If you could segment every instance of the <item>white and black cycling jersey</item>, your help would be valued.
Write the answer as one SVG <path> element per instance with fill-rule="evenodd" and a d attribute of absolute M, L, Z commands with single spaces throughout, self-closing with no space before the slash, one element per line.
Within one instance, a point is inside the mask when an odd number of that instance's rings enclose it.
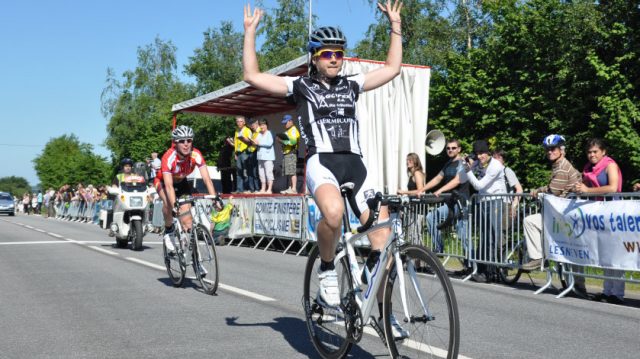
<path fill-rule="evenodd" d="M 356 101 L 363 90 L 364 78 L 363 73 L 349 77 L 339 76 L 333 79 L 329 87 L 316 80 L 309 77 L 285 77 L 288 89 L 288 95 L 297 108 L 299 129 L 308 151 L 307 156 L 309 157 L 317 153 L 333 153 L 344 152 L 362 155 L 359 140 L 359 125 L 356 116 Z"/>

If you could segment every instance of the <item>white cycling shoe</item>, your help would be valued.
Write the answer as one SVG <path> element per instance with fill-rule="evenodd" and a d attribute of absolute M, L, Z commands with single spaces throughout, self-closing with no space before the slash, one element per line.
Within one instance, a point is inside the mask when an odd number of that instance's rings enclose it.
<path fill-rule="evenodd" d="M 163 240 L 164 240 L 164 244 L 166 247 L 168 252 L 171 253 L 175 253 L 175 247 L 173 243 L 174 243 L 175 237 L 175 231 L 164 235 Z"/>
<path fill-rule="evenodd" d="M 200 276 L 204 278 L 208 273 L 208 272 L 198 261 L 197 266 L 196 266 Z"/>
<path fill-rule="evenodd" d="M 396 341 L 405 339 L 409 337 L 410 336 L 409 332 L 404 329 L 393 314 L 391 314 L 390 318 L 390 322 L 393 336 Z M 383 319 L 381 318 L 378 323 L 381 328 L 385 327 L 384 326 Z"/>
<path fill-rule="evenodd" d="M 335 269 L 331 270 L 322 271 L 318 268 L 319 287 L 318 291 L 318 295 L 322 301 L 328 306 L 333 307 L 337 307 L 340 303 L 340 296 L 338 282 L 337 277 L 337 273 Z"/>

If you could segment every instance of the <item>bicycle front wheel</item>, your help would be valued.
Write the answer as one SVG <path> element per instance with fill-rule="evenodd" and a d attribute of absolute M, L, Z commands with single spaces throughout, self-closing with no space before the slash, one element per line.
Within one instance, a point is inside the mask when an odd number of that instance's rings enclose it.
<path fill-rule="evenodd" d="M 502 246 L 501 251 L 501 260 L 506 262 L 510 265 L 498 268 L 498 273 L 500 277 L 501 281 L 508 285 L 512 285 L 517 283 L 522 273 L 522 269 L 521 268 L 523 260 L 523 256 L 522 247 L 518 246 L 515 248 L 510 248 L 506 246 Z"/>
<path fill-rule="evenodd" d="M 397 266 L 395 261 L 388 272 L 384 295 L 383 308 L 385 333 L 392 358 L 431 358 L 436 357 L 457 358 L 459 343 L 459 320 L 457 304 L 453 288 L 439 259 L 430 251 L 420 245 L 408 245 L 400 248 L 401 266 Z"/>
<path fill-rule="evenodd" d="M 324 305 L 317 299 L 319 286 L 318 271 L 320 264 L 320 259 L 318 246 L 316 245 L 310 251 L 304 277 L 304 286 L 303 303 L 308 331 L 314 346 L 322 358 L 341 358 L 345 356 L 351 348 L 352 344 L 348 337 L 346 323 L 347 318 L 344 312 L 345 306 L 341 305 L 338 307 L 329 307 Z M 346 261 L 342 260 L 336 267 L 341 298 L 345 298 L 350 289 L 350 285 Z"/>
<path fill-rule="evenodd" d="M 171 254 L 169 252 L 163 240 L 163 248 L 164 260 L 167 272 L 171 280 L 174 287 L 178 287 L 182 286 L 185 277 L 186 269 L 184 263 L 180 259 L 182 256 L 175 251 Z"/>
<path fill-rule="evenodd" d="M 206 227 L 202 226 L 198 226 L 194 232 L 195 237 L 196 249 L 193 253 L 193 259 L 196 276 L 200 282 L 204 292 L 211 295 L 215 293 L 218 287 L 219 277 L 217 256 L 214 242 L 210 233 Z"/>

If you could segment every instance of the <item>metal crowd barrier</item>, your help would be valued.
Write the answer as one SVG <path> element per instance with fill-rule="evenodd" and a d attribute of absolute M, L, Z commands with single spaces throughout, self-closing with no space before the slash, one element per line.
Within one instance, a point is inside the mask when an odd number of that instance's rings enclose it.
<path fill-rule="evenodd" d="M 445 258 L 444 266 L 452 257 L 465 262 L 468 258 L 468 223 L 467 218 L 468 208 L 466 199 L 446 193 L 439 196 L 431 194 L 426 194 L 419 197 L 412 197 L 409 202 L 412 206 L 404 213 L 403 224 L 403 230 L 409 242 L 426 246 L 435 253 Z M 448 213 L 453 210 L 451 217 Z"/>
<path fill-rule="evenodd" d="M 593 266 L 584 266 L 573 264 L 562 263 L 562 271 L 558 274 L 561 276 L 560 280 L 566 288 L 556 298 L 561 298 L 565 296 L 574 289 L 576 281 L 574 277 L 592 278 L 597 279 L 617 281 L 640 284 L 639 272 L 633 271 L 614 269 L 610 269 Z M 630 193 L 618 193 L 586 195 L 587 194 L 570 194 L 567 198 L 574 198 L 605 202 L 613 200 L 640 200 L 640 193 L 636 192 Z M 545 285 L 536 292 L 536 294 L 547 289 L 551 283 L 550 279 Z M 543 247 L 545 242 L 543 235 Z"/>

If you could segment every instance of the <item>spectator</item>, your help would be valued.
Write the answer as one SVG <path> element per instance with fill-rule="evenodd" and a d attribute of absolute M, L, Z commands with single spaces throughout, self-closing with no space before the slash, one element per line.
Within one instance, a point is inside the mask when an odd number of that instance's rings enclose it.
<path fill-rule="evenodd" d="M 640 182 L 638 182 L 634 184 L 633 187 L 633 191 L 640 191 Z"/>
<path fill-rule="evenodd" d="M 37 213 L 37 195 L 34 193 L 32 193 L 30 197 L 31 199 L 31 210 L 34 215 L 40 213 Z"/>
<path fill-rule="evenodd" d="M 49 188 L 46 193 L 44 197 L 44 203 L 46 210 L 46 217 L 49 218 L 55 216 L 55 213 L 54 209 L 56 192 L 52 189 L 54 188 Z"/>
<path fill-rule="evenodd" d="M 23 206 L 23 210 L 25 214 L 29 215 L 30 213 L 31 201 L 31 197 L 29 193 L 30 192 L 25 192 L 23 196 L 22 202 Z"/>
<path fill-rule="evenodd" d="M 248 146 L 242 139 L 247 139 L 251 137 L 251 130 L 245 126 L 245 118 L 242 116 L 236 116 L 236 124 L 237 128 L 235 132 L 234 139 L 228 138 L 227 141 L 234 146 L 237 173 L 236 180 L 236 192 L 242 193 L 246 190 L 249 190 L 249 183 L 247 178 L 248 162 L 249 159 Z"/>
<path fill-rule="evenodd" d="M 454 190 L 458 192 L 463 202 L 463 207 L 466 207 L 466 203 L 469 198 L 469 185 L 464 171 L 463 160 L 460 156 L 461 148 L 460 142 L 456 139 L 449 139 L 446 145 L 446 152 L 449 159 L 439 173 L 424 186 L 423 191 L 427 191 L 437 186 L 442 183 L 443 185 L 433 194 L 437 196 L 443 193 L 449 192 Z M 441 253 L 444 248 L 441 231 L 438 227 L 438 223 L 448 217 L 449 211 L 449 206 L 443 205 L 427 214 L 427 223 L 434 245 L 434 251 Z M 458 236 L 462 241 L 464 248 L 468 246 L 466 233 L 467 221 L 463 215 L 462 220 L 458 221 L 456 228 Z M 458 216 L 461 209 L 454 206 L 455 211 L 454 215 Z"/>
<path fill-rule="evenodd" d="M 228 194 L 232 192 L 235 188 L 234 184 L 236 180 L 235 175 L 236 173 L 235 168 L 232 167 L 232 163 L 231 159 L 233 155 L 234 149 L 233 144 L 226 141 L 224 141 L 220 149 L 217 162 L 217 168 L 221 175 L 222 193 Z"/>
<path fill-rule="evenodd" d="M 501 149 L 496 149 L 493 153 L 493 158 L 499 161 L 504 167 L 503 175 L 506 187 L 506 193 L 511 194 L 523 194 L 523 189 L 514 171 L 510 168 L 505 165 L 507 157 L 506 153 Z M 510 209 L 508 214 L 511 218 L 515 218 L 517 214 L 518 210 L 518 205 L 520 200 L 520 196 L 512 196 L 510 204 L 509 202 Z"/>
<path fill-rule="evenodd" d="M 289 187 L 280 193 L 287 194 L 297 194 L 297 172 L 296 174 L 297 164 L 298 145 L 300 137 L 300 134 L 298 130 L 294 125 L 292 116 L 287 114 L 283 118 L 282 122 L 285 126 L 285 132 L 278 135 L 278 141 L 282 144 L 284 157 L 283 160 L 283 173 L 287 178 L 287 182 L 290 183 Z"/>
<path fill-rule="evenodd" d="M 406 191 L 398 190 L 397 193 L 401 195 L 420 195 L 424 191 L 425 183 L 425 175 L 420 159 L 418 155 L 414 153 L 409 153 L 406 158 L 407 172 L 409 178 Z"/>
<path fill-rule="evenodd" d="M 583 193 L 588 195 L 621 192 L 623 179 L 620 168 L 613 159 L 607 156 L 607 149 L 603 139 L 595 138 L 589 140 L 585 148 L 587 157 L 589 162 L 585 165 L 582 174 L 582 183 L 575 184 L 575 191 L 579 193 Z M 592 298 L 597 301 L 605 301 L 615 304 L 624 304 L 625 282 L 611 279 L 605 279 L 603 283 L 603 291 Z M 611 277 L 624 278 L 625 270 L 604 269 L 604 276 Z"/>
<path fill-rule="evenodd" d="M 161 161 L 158 157 L 158 153 L 156 152 L 152 152 L 151 155 L 151 159 L 150 163 L 151 173 L 152 174 L 151 179 L 154 179 L 160 171 Z"/>
<path fill-rule="evenodd" d="M 549 184 L 531 191 L 531 195 L 535 198 L 541 193 L 546 193 L 561 197 L 566 197 L 569 192 L 573 191 L 576 186 L 581 180 L 581 175 L 565 157 L 565 139 L 562 135 L 553 134 L 548 136 L 544 139 L 543 144 L 548 159 L 552 165 L 552 172 Z M 523 224 L 527 251 L 530 261 L 521 266 L 526 270 L 533 270 L 541 267 L 543 254 L 542 243 L 542 215 L 539 213 L 525 217 Z M 586 289 L 584 285 L 584 277 L 576 276 L 574 289 L 582 295 L 586 295 Z"/>
<path fill-rule="evenodd" d="M 38 192 L 36 202 L 36 208 L 35 213 L 40 215 L 41 213 L 43 201 L 43 197 L 42 190 L 38 190 Z"/>
<path fill-rule="evenodd" d="M 249 158 L 248 162 L 247 175 L 247 179 L 249 183 L 249 191 L 244 191 L 247 193 L 257 192 L 260 185 L 258 177 L 258 167 L 257 150 L 257 146 L 255 145 L 257 138 L 260 133 L 260 129 L 257 120 L 251 119 L 249 122 L 249 126 L 251 130 L 251 137 L 247 139 L 246 143 L 248 144 Z"/>
<path fill-rule="evenodd" d="M 274 179 L 273 170 L 273 163 L 275 159 L 274 142 L 273 135 L 268 129 L 268 123 L 266 119 L 262 119 L 259 121 L 260 131 L 255 143 L 258 148 L 257 153 L 257 158 L 259 166 L 259 174 L 261 185 L 260 193 L 271 194 Z"/>
<path fill-rule="evenodd" d="M 485 140 L 476 140 L 473 145 L 473 151 L 478 160 L 469 161 L 470 167 L 466 174 L 470 183 L 478 192 L 481 197 L 476 204 L 476 209 L 480 211 L 481 222 L 479 225 L 481 238 L 476 251 L 476 258 L 482 261 L 493 262 L 502 238 L 503 198 L 488 195 L 504 193 L 506 186 L 504 176 L 504 167 L 500 161 L 492 159 L 488 144 Z M 474 280 L 481 282 L 491 281 L 496 273 L 496 268 L 493 266 L 489 267 L 479 262 L 478 267 L 478 273 L 474 276 Z"/>

